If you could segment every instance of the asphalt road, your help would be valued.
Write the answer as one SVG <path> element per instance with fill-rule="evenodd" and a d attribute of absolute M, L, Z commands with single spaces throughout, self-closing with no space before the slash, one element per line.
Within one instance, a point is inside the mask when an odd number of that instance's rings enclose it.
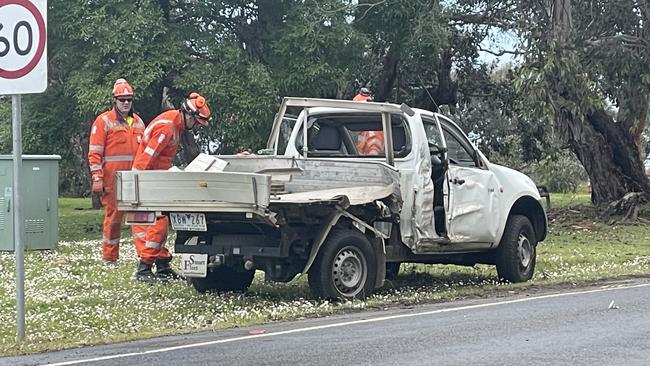
<path fill-rule="evenodd" d="M 397 308 L 254 327 L 154 339 L 20 357 L 0 358 L 0 365 L 249 365 L 514 365 L 650 365 L 650 280 L 636 280 L 579 289 L 549 291 L 533 294 L 402 308 Z"/>

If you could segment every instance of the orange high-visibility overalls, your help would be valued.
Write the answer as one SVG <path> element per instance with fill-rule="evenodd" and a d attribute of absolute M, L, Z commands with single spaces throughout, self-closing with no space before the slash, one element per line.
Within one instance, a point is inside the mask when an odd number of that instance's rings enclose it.
<path fill-rule="evenodd" d="M 356 146 L 358 154 L 362 156 L 369 156 L 380 155 L 384 153 L 384 135 L 383 131 L 362 131 L 358 136 Z M 353 101 L 367 102 L 372 100 L 371 96 L 360 93 L 353 97 Z"/>
<path fill-rule="evenodd" d="M 371 97 L 367 95 L 364 95 L 360 93 L 353 97 L 353 101 L 361 101 L 365 102 L 370 100 L 368 99 L 371 99 Z"/>
<path fill-rule="evenodd" d="M 141 118 L 136 113 L 123 119 L 114 108 L 99 115 L 93 123 L 89 141 L 88 163 L 94 179 L 102 179 L 104 187 L 104 193 L 100 195 L 105 214 L 103 223 L 102 258 L 108 261 L 116 261 L 119 256 L 119 243 L 121 227 L 122 212 L 117 211 L 114 187 L 115 177 L 115 172 L 121 170 L 131 170 L 135 154 L 142 139 L 145 127 Z"/>
<path fill-rule="evenodd" d="M 359 155 L 364 156 L 369 156 L 380 155 L 384 153 L 384 135 L 383 131 L 362 131 L 359 135 L 356 144 L 357 151 Z"/>
<path fill-rule="evenodd" d="M 143 140 L 138 149 L 132 169 L 137 170 L 168 170 L 172 165 L 172 161 L 177 152 L 184 128 L 180 110 L 171 110 L 162 113 L 152 120 L 144 132 Z M 168 231 L 169 222 L 167 216 L 157 217 L 155 224 L 150 226 L 133 226 L 133 234 L 135 247 L 141 262 L 151 265 L 158 260 L 169 260 L 171 255 L 165 247 Z"/>

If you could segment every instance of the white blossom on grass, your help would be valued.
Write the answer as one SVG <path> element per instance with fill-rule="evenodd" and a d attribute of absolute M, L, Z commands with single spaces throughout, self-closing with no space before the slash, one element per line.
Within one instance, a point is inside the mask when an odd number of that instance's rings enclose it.
<path fill-rule="evenodd" d="M 27 341 L 18 352 L 15 343 L 15 255 L 10 252 L 0 252 L 0 355 L 122 340 L 257 324 L 278 320 L 323 316 L 343 311 L 382 307 L 392 304 L 434 302 L 487 293 L 511 286 L 497 281 L 494 266 L 479 265 L 474 267 L 403 265 L 397 281 L 390 281 L 374 295 L 365 300 L 335 302 L 310 298 L 306 278 L 302 277 L 286 284 L 264 283 L 262 273 L 258 273 L 250 290 L 245 294 L 200 294 L 182 281 L 151 285 L 134 281 L 133 276 L 137 263 L 137 258 L 130 238 L 123 237 L 120 252 L 120 261 L 116 267 L 105 267 L 100 259 L 100 245 L 98 241 L 60 242 L 56 251 L 27 251 L 25 259 L 26 280 L 25 284 Z M 533 281 L 571 281 L 584 278 L 597 278 L 614 274 L 649 274 L 650 256 L 623 256 L 619 258 L 607 252 L 585 252 L 590 249 L 577 247 L 569 252 L 561 251 L 538 254 L 538 269 Z"/>

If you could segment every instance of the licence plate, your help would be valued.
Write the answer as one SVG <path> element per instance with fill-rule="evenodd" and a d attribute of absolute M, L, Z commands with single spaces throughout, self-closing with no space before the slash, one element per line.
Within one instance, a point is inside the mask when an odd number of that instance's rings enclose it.
<path fill-rule="evenodd" d="M 180 261 L 180 274 L 186 277 L 203 278 L 207 277 L 207 270 L 208 254 L 182 253 Z"/>
<path fill-rule="evenodd" d="M 207 231 L 206 221 L 204 213 L 170 213 L 169 216 L 172 228 L 175 230 L 194 231 Z"/>

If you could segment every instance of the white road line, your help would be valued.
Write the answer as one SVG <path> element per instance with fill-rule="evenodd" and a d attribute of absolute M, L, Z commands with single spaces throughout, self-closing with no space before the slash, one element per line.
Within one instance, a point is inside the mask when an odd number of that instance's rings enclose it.
<path fill-rule="evenodd" d="M 339 327 L 390 320 L 445 313 L 510 304 L 553 298 L 609 291 L 624 289 L 630 289 L 650 286 L 650 283 L 627 286 L 609 287 L 591 290 L 544 295 L 511 300 L 441 309 L 423 312 L 394 315 L 374 318 L 315 326 L 255 335 L 251 335 L 183 345 L 149 350 L 148 351 L 127 353 L 99 357 L 68 361 L 41 365 L 42 366 L 63 366 L 123 358 L 135 356 L 145 355 L 206 346 L 248 340 L 258 338 L 264 338 L 311 331 Z"/>

